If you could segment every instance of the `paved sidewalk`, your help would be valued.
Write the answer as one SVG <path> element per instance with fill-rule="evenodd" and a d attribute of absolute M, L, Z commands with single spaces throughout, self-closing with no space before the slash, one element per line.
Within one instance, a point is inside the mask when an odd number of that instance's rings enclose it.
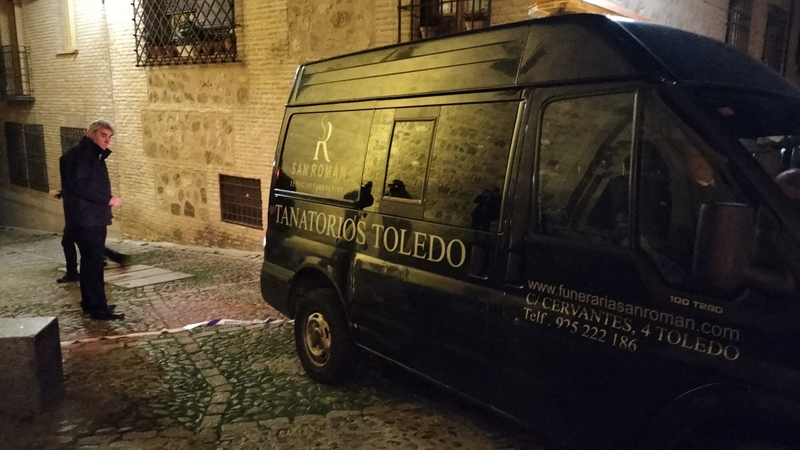
<path fill-rule="evenodd" d="M 109 301 L 127 316 L 120 322 L 93 321 L 81 316 L 79 285 L 55 283 L 64 264 L 59 235 L 0 227 L 0 317 L 57 316 L 60 325 L 65 381 L 65 396 L 52 407 L 34 417 L 0 418 L 0 449 L 69 449 L 98 448 L 133 449 L 292 449 L 323 448 L 362 449 L 453 448 L 556 449 L 545 441 L 380 362 L 368 359 L 347 383 L 334 387 L 313 383 L 304 374 L 295 354 L 291 324 L 261 299 L 258 278 L 261 253 L 200 248 L 167 244 L 109 240 L 109 246 L 132 257 L 130 262 L 193 275 L 189 278 L 129 289 L 106 284 Z M 183 331 L 182 327 L 215 319 L 258 321 L 276 320 L 265 324 L 202 326 Z"/>

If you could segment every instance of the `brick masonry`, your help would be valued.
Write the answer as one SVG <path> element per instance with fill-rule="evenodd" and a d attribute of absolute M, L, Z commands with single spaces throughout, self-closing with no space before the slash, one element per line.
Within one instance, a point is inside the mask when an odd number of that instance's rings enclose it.
<path fill-rule="evenodd" d="M 264 230 L 222 222 L 220 209 L 219 174 L 261 179 L 262 198 L 267 199 L 271 169 L 287 96 L 297 66 L 309 61 L 393 43 L 398 39 L 397 0 L 303 0 L 259 2 L 235 0 L 238 63 L 159 67 L 136 67 L 131 2 L 74 0 L 78 52 L 63 54 L 62 1 L 24 2 L 21 6 L 24 44 L 30 46 L 35 103 L 0 102 L 0 121 L 43 124 L 50 189 L 59 187 L 60 127 L 84 127 L 98 116 L 112 121 L 118 129 L 111 146 L 115 153 L 108 161 L 114 192 L 123 198 L 124 205 L 117 212 L 110 236 L 255 250 L 260 247 Z M 613 0 L 617 4 L 661 23 L 724 40 L 729 0 Z M 0 224 L 58 231 L 63 227 L 61 205 L 46 194 L 9 184 L 4 131 L 0 126 Z M 500 24 L 527 19 L 531 0 L 493 0 L 492 24 Z M 766 6 L 755 1 L 750 53 L 759 58 L 762 52 Z M 0 6 L 0 40 L 7 46 L 9 1 Z M 788 12 L 791 0 L 775 0 Z M 796 43 L 792 38 L 788 55 L 795 54 Z"/>

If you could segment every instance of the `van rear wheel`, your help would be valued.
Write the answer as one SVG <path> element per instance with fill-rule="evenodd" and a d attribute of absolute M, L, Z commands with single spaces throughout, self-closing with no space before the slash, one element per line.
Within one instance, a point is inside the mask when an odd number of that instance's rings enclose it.
<path fill-rule="evenodd" d="M 355 364 L 356 356 L 356 349 L 349 332 L 347 320 L 336 294 L 332 289 L 325 288 L 308 291 L 300 296 L 297 301 L 297 312 L 294 325 L 295 340 L 298 356 L 305 371 L 315 381 L 329 384 L 343 380 Z"/>

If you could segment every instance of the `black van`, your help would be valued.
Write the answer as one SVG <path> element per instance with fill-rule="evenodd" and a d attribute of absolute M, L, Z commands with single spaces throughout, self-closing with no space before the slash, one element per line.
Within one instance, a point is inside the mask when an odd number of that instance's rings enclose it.
<path fill-rule="evenodd" d="M 573 445 L 586 448 L 753 449 L 800 448 L 800 215 L 795 198 L 800 192 L 800 92 L 771 69 L 720 42 L 666 27 L 589 15 L 570 15 L 505 25 L 443 38 L 390 46 L 303 65 L 298 69 L 283 122 L 272 179 L 262 278 L 263 298 L 295 321 L 296 347 L 305 370 L 315 380 L 332 383 L 346 374 L 359 349 L 374 353 L 491 408 Z"/>

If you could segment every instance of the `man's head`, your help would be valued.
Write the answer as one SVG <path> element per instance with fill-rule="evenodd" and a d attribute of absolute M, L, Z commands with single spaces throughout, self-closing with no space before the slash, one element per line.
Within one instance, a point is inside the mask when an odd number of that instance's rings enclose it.
<path fill-rule="evenodd" d="M 115 134 L 114 128 L 110 123 L 104 120 L 97 120 L 92 122 L 87 129 L 86 136 L 88 137 L 103 150 L 106 150 L 110 144 L 111 138 Z"/>

